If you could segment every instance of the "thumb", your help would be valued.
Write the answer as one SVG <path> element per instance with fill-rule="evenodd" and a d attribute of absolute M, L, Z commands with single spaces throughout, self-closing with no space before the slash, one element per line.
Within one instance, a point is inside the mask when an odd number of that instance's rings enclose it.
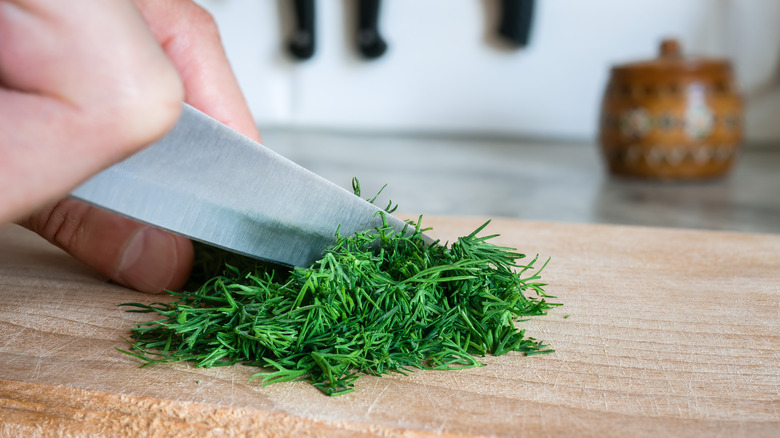
<path fill-rule="evenodd" d="M 20 224 L 30 229 L 114 281 L 142 292 L 159 293 L 166 289 L 174 290 L 183 286 L 188 279 L 194 258 L 192 244 L 187 238 L 169 233 L 72 199 L 67 198 L 41 209 Z"/>

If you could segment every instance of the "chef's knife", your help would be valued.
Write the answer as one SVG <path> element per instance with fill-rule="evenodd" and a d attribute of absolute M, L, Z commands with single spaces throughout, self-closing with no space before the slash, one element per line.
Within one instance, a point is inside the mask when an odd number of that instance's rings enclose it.
<path fill-rule="evenodd" d="M 307 266 L 321 257 L 326 246 L 335 242 L 336 232 L 347 235 L 381 226 L 380 209 L 340 187 L 309 171 L 186 104 L 181 118 L 170 132 L 157 142 L 91 178 L 71 193 L 72 197 L 123 215 L 212 245 L 257 258 L 290 265 Z M 401 232 L 407 223 L 387 214 L 388 224 Z"/>

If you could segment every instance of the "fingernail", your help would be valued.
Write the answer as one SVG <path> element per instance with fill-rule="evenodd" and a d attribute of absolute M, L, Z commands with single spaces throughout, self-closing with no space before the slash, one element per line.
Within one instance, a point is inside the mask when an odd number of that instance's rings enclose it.
<path fill-rule="evenodd" d="M 116 275 L 117 280 L 127 286 L 148 293 L 158 293 L 168 287 L 173 275 L 177 260 L 177 251 L 174 238 L 170 234 L 151 227 L 145 227 L 138 230 L 130 239 L 126 245 L 123 253 L 117 266 Z"/>

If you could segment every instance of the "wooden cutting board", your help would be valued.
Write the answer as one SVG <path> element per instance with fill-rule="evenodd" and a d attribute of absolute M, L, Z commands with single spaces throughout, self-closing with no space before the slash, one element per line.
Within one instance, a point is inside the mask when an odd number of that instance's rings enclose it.
<path fill-rule="evenodd" d="M 648 436 L 719 436 L 780 437 L 780 236 L 609 226 L 536 223 L 497 219 L 487 230 L 503 234 L 495 241 L 552 259 L 544 274 L 548 291 L 565 305 L 523 324 L 530 335 L 549 342 L 557 353 L 528 357 L 513 353 L 483 359 L 487 366 L 459 371 L 421 371 L 408 376 L 360 377 L 352 394 L 329 399 L 304 381 L 266 386 L 246 382 L 254 370 L 246 366 L 200 369 L 188 364 L 160 365 L 140 370 L 136 359 L 116 352 L 131 326 L 149 315 L 129 314 L 116 307 L 119 302 L 160 300 L 112 284 L 16 225 L 0 228 L 0 435 L 21 436 L 51 435 L 262 436 Z M 424 224 L 434 227 L 433 236 L 451 240 L 474 230 L 483 219 L 428 217 Z"/>

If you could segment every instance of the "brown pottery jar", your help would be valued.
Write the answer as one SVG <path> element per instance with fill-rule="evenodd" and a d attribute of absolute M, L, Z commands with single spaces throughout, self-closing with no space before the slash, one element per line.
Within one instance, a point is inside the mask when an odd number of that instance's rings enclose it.
<path fill-rule="evenodd" d="M 732 166 L 742 142 L 742 101 L 737 91 L 730 64 L 724 60 L 684 57 L 676 40 L 666 40 L 661 44 L 660 55 L 657 59 L 616 66 L 612 68 L 602 105 L 599 136 L 604 157 L 612 174 L 652 179 L 679 180 L 707 179 L 724 175 Z"/>

